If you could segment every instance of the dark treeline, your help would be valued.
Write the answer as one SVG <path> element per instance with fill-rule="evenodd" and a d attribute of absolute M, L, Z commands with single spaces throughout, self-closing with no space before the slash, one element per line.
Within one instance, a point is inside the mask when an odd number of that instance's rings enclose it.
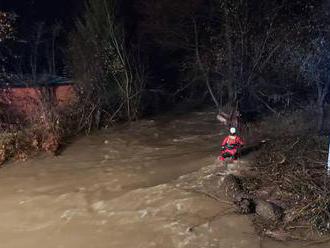
<path fill-rule="evenodd" d="M 84 5 L 82 1 L 78 0 L 61 0 L 49 2 L 40 0 L 28 0 L 24 1 L 16 0 L 2 0 L 0 3 L 0 11 L 15 19 L 12 23 L 13 29 L 12 35 L 14 39 L 8 40 L 0 45 L 1 66 L 2 70 L 13 75 L 30 74 L 33 69 L 30 67 L 36 67 L 36 73 L 50 73 L 63 75 L 67 62 L 68 34 L 74 29 L 76 16 L 78 16 Z M 52 68 L 49 67 L 52 62 Z"/>
<path fill-rule="evenodd" d="M 73 79 L 80 99 L 73 112 L 80 121 L 78 130 L 89 129 L 120 120 L 133 120 L 147 114 L 157 114 L 181 104 L 192 107 L 200 105 L 214 106 L 220 111 L 224 109 L 239 109 L 242 114 L 278 113 L 312 104 L 319 118 L 319 129 L 322 129 L 328 97 L 329 79 L 329 13 L 330 3 L 324 0 L 302 1 L 281 0 L 277 1 L 237 0 L 159 0 L 155 1 L 145 0 L 124 1 L 114 0 L 87 0 L 84 8 L 81 1 L 70 0 L 70 6 L 75 6 L 76 10 L 67 9 L 55 19 L 44 19 L 51 9 L 41 6 L 43 1 L 27 2 L 18 12 L 15 25 L 14 39 L 0 43 L 2 76 L 32 75 L 36 79 L 39 74 L 59 74 Z M 32 9 L 25 17 L 20 15 L 27 9 Z M 13 11 L 6 5 L 2 5 L 4 11 Z M 39 5 L 38 12 L 31 7 Z"/>
<path fill-rule="evenodd" d="M 280 112 L 284 110 L 313 103 L 320 116 L 321 124 L 327 97 L 329 82 L 327 69 L 329 64 L 329 42 L 328 27 L 329 3 L 324 1 L 289 1 L 225 0 L 188 0 L 184 1 L 166 0 L 161 1 L 139 0 L 132 1 L 98 0 L 89 0 L 84 15 L 77 23 L 77 30 L 72 34 L 70 51 L 73 74 L 84 90 L 85 97 L 98 117 L 134 119 L 142 113 L 155 113 L 179 103 L 200 104 L 211 104 L 219 109 L 225 106 L 239 107 L 242 112 Z"/>

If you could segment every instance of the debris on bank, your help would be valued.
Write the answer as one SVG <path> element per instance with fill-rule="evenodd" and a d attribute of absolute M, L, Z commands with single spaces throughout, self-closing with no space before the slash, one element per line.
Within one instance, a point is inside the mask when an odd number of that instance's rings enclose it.
<path fill-rule="evenodd" d="M 304 235 L 308 232 L 315 232 L 318 234 L 330 234 L 330 179 L 327 174 L 326 166 L 327 156 L 327 140 L 322 137 L 316 136 L 296 135 L 296 136 L 277 138 L 265 144 L 258 153 L 255 161 L 251 166 L 250 170 L 246 171 L 242 180 L 245 190 L 256 199 L 260 199 L 284 210 L 282 218 L 266 220 L 268 219 L 255 218 L 255 224 L 261 231 L 280 230 L 293 232 L 297 230 L 304 230 Z"/>

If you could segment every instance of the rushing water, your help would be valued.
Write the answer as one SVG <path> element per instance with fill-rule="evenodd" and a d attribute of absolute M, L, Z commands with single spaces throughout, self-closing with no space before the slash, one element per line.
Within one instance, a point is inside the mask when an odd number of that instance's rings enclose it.
<path fill-rule="evenodd" d="M 231 205 L 224 201 L 219 202 L 209 197 L 180 187 L 177 178 L 213 164 L 216 157 L 221 129 L 215 119 L 214 113 L 206 112 L 197 112 L 186 115 L 177 115 L 171 118 L 163 117 L 153 120 L 144 120 L 77 139 L 58 157 L 42 157 L 23 163 L 12 163 L 0 170 L 0 239 L 0 247 L 7 248 L 130 248 L 140 248 L 157 247 L 161 248 L 192 247 L 250 248 L 259 247 L 302 247 L 301 243 L 280 243 L 268 240 L 261 240 L 255 232 L 248 217 L 234 214 Z M 309 247 L 329 247 L 328 243 Z"/>

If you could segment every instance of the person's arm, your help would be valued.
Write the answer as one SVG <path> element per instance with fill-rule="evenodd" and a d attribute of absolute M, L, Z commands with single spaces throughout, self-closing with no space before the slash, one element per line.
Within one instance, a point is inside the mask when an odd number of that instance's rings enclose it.
<path fill-rule="evenodd" d="M 237 140 L 238 138 L 237 143 L 241 146 L 243 146 L 245 144 L 243 140 L 243 139 L 238 136 L 237 135 Z"/>
<path fill-rule="evenodd" d="M 222 143 L 221 145 L 222 147 L 226 145 L 228 141 L 228 136 L 226 137 L 225 138 Z"/>

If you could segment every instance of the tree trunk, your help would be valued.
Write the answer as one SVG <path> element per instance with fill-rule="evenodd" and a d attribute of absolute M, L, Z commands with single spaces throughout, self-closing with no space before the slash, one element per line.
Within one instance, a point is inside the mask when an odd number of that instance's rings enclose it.
<path fill-rule="evenodd" d="M 318 95 L 317 101 L 318 113 L 318 130 L 320 134 L 323 130 L 325 117 L 324 105 L 325 106 L 326 97 L 328 93 L 328 91 L 329 83 L 325 83 L 323 86 L 320 82 L 317 83 Z"/>
<path fill-rule="evenodd" d="M 324 108 L 324 104 L 319 104 L 318 107 L 318 130 L 320 134 L 323 131 L 325 115 Z"/>
<path fill-rule="evenodd" d="M 225 17 L 225 32 L 226 46 L 228 61 L 228 67 L 226 81 L 228 97 L 228 100 L 230 104 L 234 103 L 235 99 L 234 79 L 233 59 L 233 50 L 231 36 L 232 30 L 231 25 L 230 25 L 227 11 L 226 10 Z"/>

